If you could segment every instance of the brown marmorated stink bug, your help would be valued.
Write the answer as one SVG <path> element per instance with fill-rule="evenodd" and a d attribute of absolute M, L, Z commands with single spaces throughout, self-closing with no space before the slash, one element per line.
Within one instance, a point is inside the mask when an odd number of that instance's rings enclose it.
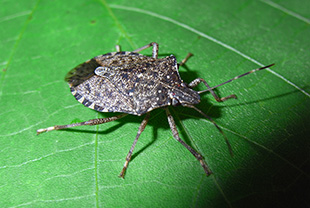
<path fill-rule="evenodd" d="M 219 127 L 210 117 L 194 106 L 200 102 L 200 94 L 204 92 L 210 92 L 217 102 L 221 102 L 231 98 L 236 98 L 235 94 L 220 98 L 213 90 L 213 89 L 237 79 L 251 73 L 273 66 L 273 64 L 253 70 L 238 76 L 214 87 L 210 87 L 205 80 L 201 78 L 197 78 L 188 84 L 184 83 L 178 72 L 179 66 L 184 64 L 191 55 L 190 53 L 182 62 L 178 63 L 175 56 L 171 55 L 158 60 L 158 44 L 154 42 L 130 52 L 122 52 L 118 46 L 116 52 L 109 53 L 97 56 L 79 65 L 69 72 L 65 79 L 69 84 L 72 93 L 77 100 L 85 106 L 100 112 L 117 112 L 124 113 L 113 117 L 93 119 L 85 122 L 63 125 L 59 125 L 37 130 L 37 134 L 49 131 L 56 130 L 85 125 L 96 125 L 105 123 L 119 119 L 129 114 L 140 116 L 146 114 L 139 127 L 138 132 L 126 158 L 124 166 L 119 176 L 123 179 L 136 144 L 148 121 L 152 110 L 158 108 L 164 108 L 166 112 L 171 130 L 174 138 L 190 151 L 190 152 L 200 163 L 207 176 L 212 173 L 200 154 L 183 141 L 179 136 L 175 122 L 168 108 L 170 105 L 175 106 L 180 105 L 186 107 L 193 108 L 214 124 L 224 137 L 231 154 L 232 152 L 227 138 Z M 138 52 L 153 46 L 152 57 L 146 56 L 138 53 Z M 202 82 L 208 89 L 201 91 L 195 91 L 192 89 Z"/>

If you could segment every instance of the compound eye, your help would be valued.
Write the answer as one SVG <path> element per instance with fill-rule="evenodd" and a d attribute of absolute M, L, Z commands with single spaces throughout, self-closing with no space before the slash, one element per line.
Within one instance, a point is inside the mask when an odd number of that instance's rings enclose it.
<path fill-rule="evenodd" d="M 183 87 L 188 87 L 188 85 L 187 84 L 182 82 L 181 85 Z"/>

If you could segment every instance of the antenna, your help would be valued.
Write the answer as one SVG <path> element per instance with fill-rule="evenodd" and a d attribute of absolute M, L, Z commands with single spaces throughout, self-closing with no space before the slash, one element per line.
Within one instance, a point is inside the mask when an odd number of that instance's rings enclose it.
<path fill-rule="evenodd" d="M 240 78 L 252 73 L 268 68 L 274 65 L 275 64 L 271 64 L 260 68 L 255 69 L 240 75 L 233 78 L 227 81 L 213 87 L 206 89 L 207 90 L 198 91 L 198 95 L 199 94 L 210 91 L 218 87 L 233 81 Z"/>

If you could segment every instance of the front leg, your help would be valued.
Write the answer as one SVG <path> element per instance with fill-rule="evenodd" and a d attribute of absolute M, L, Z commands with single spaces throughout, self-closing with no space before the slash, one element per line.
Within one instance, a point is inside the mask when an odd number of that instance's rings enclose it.
<path fill-rule="evenodd" d="M 209 91 L 210 91 L 210 92 L 213 96 L 217 102 L 222 102 L 228 99 L 232 98 L 236 99 L 237 98 L 236 95 L 233 94 L 225 97 L 221 98 L 214 92 L 213 88 L 210 87 L 204 79 L 200 78 L 196 78 L 196 79 L 189 83 L 188 86 L 188 87 L 193 88 L 197 86 L 198 84 L 202 82 L 207 88 L 208 89 L 202 92 Z"/>
<path fill-rule="evenodd" d="M 202 155 L 196 151 L 183 141 L 179 136 L 179 134 L 174 120 L 168 108 L 165 108 L 167 117 L 168 118 L 168 122 L 174 138 L 179 142 L 188 150 L 189 150 L 192 155 L 199 161 L 207 176 L 211 175 L 212 173 L 212 172 L 204 161 Z"/>

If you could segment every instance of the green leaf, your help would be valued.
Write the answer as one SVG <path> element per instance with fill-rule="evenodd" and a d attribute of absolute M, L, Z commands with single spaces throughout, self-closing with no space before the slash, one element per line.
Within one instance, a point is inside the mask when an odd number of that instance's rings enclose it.
<path fill-rule="evenodd" d="M 104 1 L 74 1 L 46 0 L 10 1 L 2 0 L 0 11 L 0 60 L 1 70 L 0 93 L 1 110 L 0 135 L 0 207 L 267 207 L 288 207 L 292 206 L 305 207 L 308 203 L 306 187 L 309 182 L 309 144 L 308 137 L 310 128 L 309 53 L 310 22 L 309 1 L 270 0 L 254 1 L 162 1 Z M 210 86 L 214 86 L 252 69 L 275 62 L 275 67 L 252 74 L 216 89 L 217 93 L 223 97 L 235 93 L 239 99 L 217 103 L 209 93 L 202 94 L 202 101 L 197 107 L 213 118 L 229 138 L 235 157 L 230 157 L 223 135 L 211 123 L 193 110 L 180 107 L 170 108 L 175 119 L 182 139 L 202 154 L 213 172 L 208 178 L 197 160 L 180 144 L 173 137 L 163 109 L 153 111 L 148 125 L 139 140 L 124 181 L 118 177 L 143 117 L 128 116 L 120 120 L 97 126 L 86 126 L 36 135 L 37 129 L 115 115 L 111 113 L 102 113 L 86 108 L 75 100 L 64 80 L 66 73 L 77 65 L 97 55 L 115 51 L 115 45 L 120 44 L 125 51 L 131 51 L 154 41 L 158 42 L 160 57 L 173 54 L 181 61 L 190 51 L 193 55 L 179 73 L 186 83 L 198 77 L 204 78 Z M 151 55 L 151 49 L 147 49 L 142 54 Z M 197 90 L 205 89 L 204 85 L 198 85 Z"/>

